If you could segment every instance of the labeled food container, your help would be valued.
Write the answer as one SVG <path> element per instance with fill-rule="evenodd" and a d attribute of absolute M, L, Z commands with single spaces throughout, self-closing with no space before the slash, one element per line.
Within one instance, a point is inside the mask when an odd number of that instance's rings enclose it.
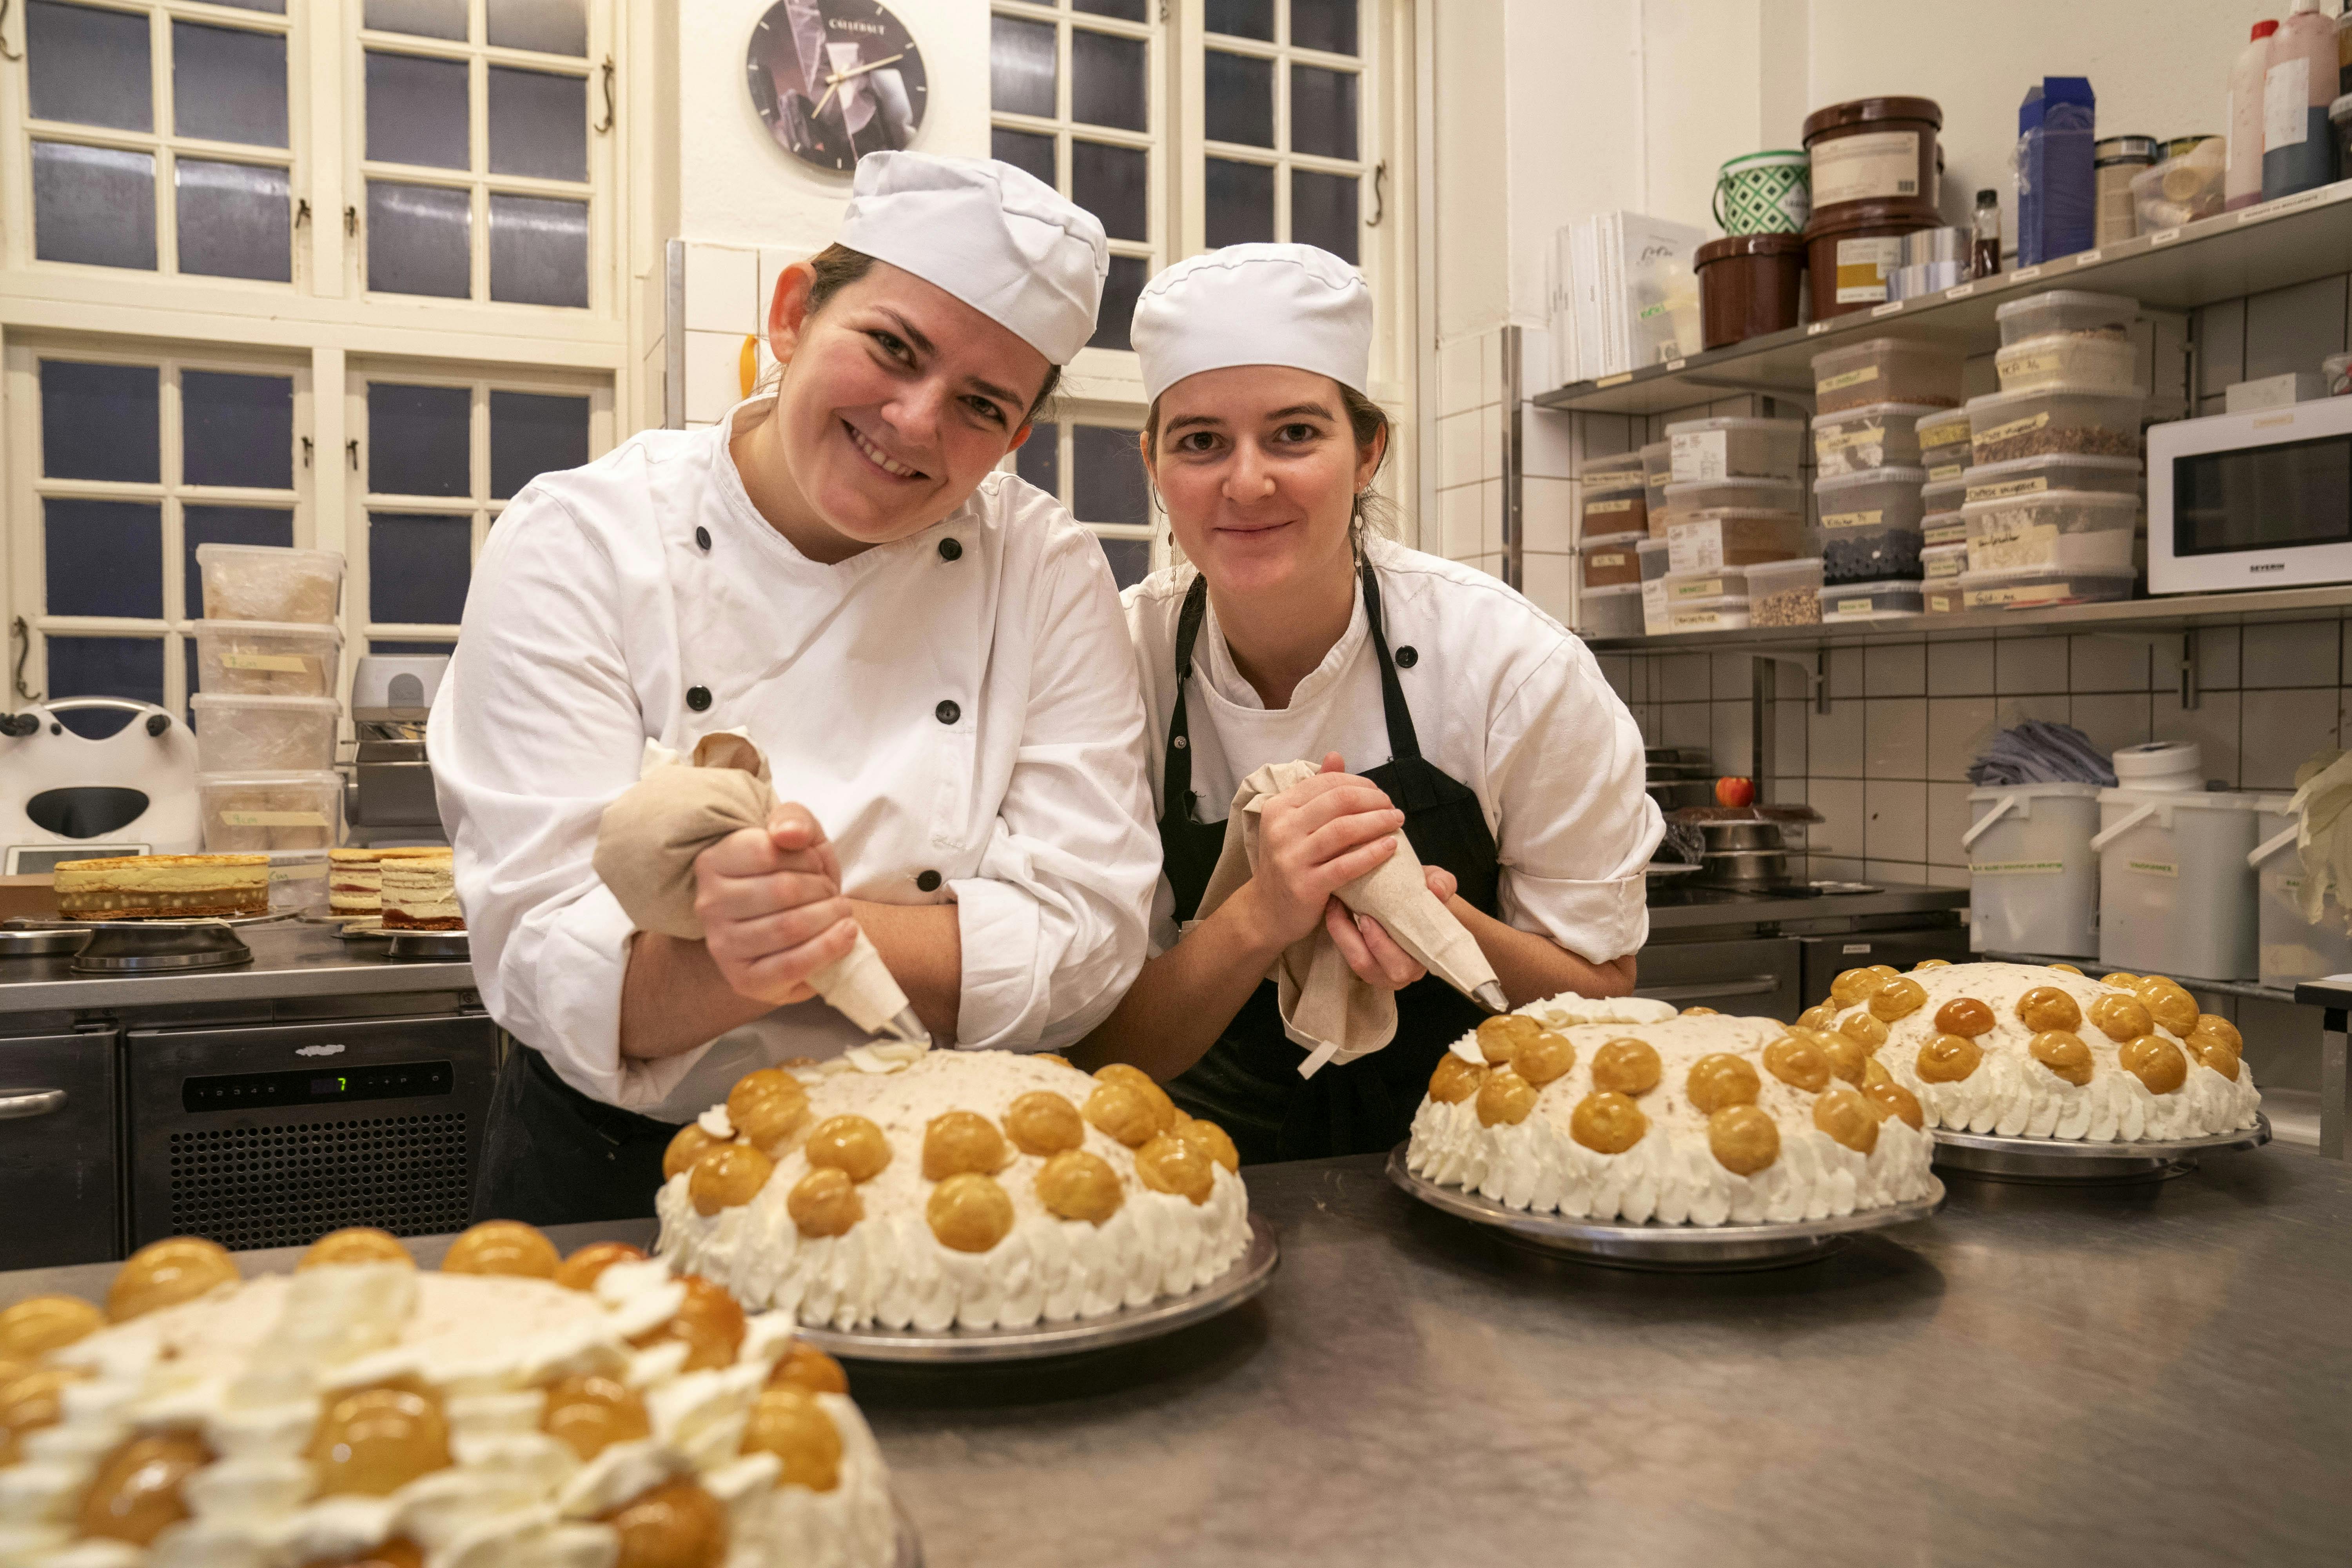
<path fill-rule="evenodd" d="M 1585 639 L 1643 636 L 1643 585 L 1637 581 L 1630 584 L 1588 589 L 1579 595 L 1579 632 Z"/>
<path fill-rule="evenodd" d="M 1751 626 L 1816 625 L 1822 618 L 1822 561 L 1818 557 L 1801 558 L 1750 565 L 1746 572 Z"/>
<path fill-rule="evenodd" d="M 1965 572 L 1969 565 L 1968 543 L 1964 540 L 1957 543 L 1927 544 L 1921 552 L 1923 580 L 1931 587 L 1948 584 Z"/>
<path fill-rule="evenodd" d="M 2061 453 L 1977 467 L 1970 469 L 1964 481 L 1965 501 L 1998 500 L 2059 489 L 2140 496 L 2145 470 L 2141 459 Z"/>
<path fill-rule="evenodd" d="M 2136 496 L 2071 490 L 2053 490 L 1969 503 L 1965 508 L 1969 570 L 1976 572 L 2083 566 L 2131 569 L 2139 504 Z"/>
<path fill-rule="evenodd" d="M 1745 629 L 1750 626 L 1749 601 L 1744 596 L 1725 595 L 1717 597 L 1670 601 L 1668 629 L 1675 632 L 1724 629 Z"/>
<path fill-rule="evenodd" d="M 1916 525 L 1887 524 L 1821 531 L 1820 540 L 1825 583 L 1830 584 L 1891 580 L 1918 581 L 1923 574 L 1922 553 L 1925 548 L 1924 531 Z"/>
<path fill-rule="evenodd" d="M 1693 258 L 1700 289 L 1702 345 L 1710 350 L 1797 326 L 1801 317 L 1807 246 L 1801 233 L 1776 232 L 1729 236 L 1701 246 Z"/>
<path fill-rule="evenodd" d="M 2257 874 L 2250 860 L 2256 843 L 2259 796 L 2239 793 L 2117 787 L 2098 793 L 2099 829 L 2089 847 L 2100 856 L 2099 962 L 2103 967 L 2171 976 L 2193 987 L 2196 980 L 2252 981 L 2258 976 Z"/>
<path fill-rule="evenodd" d="M 1923 594 L 1918 583 L 1880 582 L 1850 586 L 1825 585 L 1822 594 L 1822 612 L 1824 622 L 1919 615 L 1924 609 Z"/>
<path fill-rule="evenodd" d="M 1891 96 L 1857 99 L 1812 111 L 1803 122 L 1802 143 L 1809 155 L 1813 221 L 1834 220 L 1874 204 L 1898 209 L 1931 226 L 1937 219 L 1941 110 L 1932 99 Z"/>
<path fill-rule="evenodd" d="M 1928 584 L 1924 586 L 1923 595 L 1924 611 L 1929 615 L 1937 615 L 1958 613 L 1966 607 L 1964 595 L 1958 583 L 1947 584 Z"/>
<path fill-rule="evenodd" d="M 1785 560 L 1803 553 L 1804 526 L 1801 518 L 1790 513 L 1749 511 L 1738 509 L 1723 509 L 1691 515 L 1670 525 L 1666 534 L 1671 572 L 1702 571 L 1713 567 Z"/>
<path fill-rule="evenodd" d="M 2120 568 L 2045 566 L 1966 573 L 1958 582 L 1961 609 L 2027 609 L 2070 604 L 2129 600 L 2138 575 L 2135 568 L 2127 565 Z"/>
<path fill-rule="evenodd" d="M 1638 542 L 1635 547 L 1638 562 L 1640 581 L 1646 584 L 1663 579 L 1671 571 L 1671 541 L 1664 537 L 1654 537 Z"/>
<path fill-rule="evenodd" d="M 1937 408 L 1926 405 L 1876 404 L 1813 418 L 1812 428 L 1817 473 L 1823 478 L 1894 466 L 1920 467 L 1921 451 L 1916 429 L 1921 417 L 1937 415 Z"/>
<path fill-rule="evenodd" d="M 1926 549 L 1958 547 L 1966 549 L 1966 523 L 1964 515 L 1956 511 L 1948 513 L 1929 513 L 1924 520 L 1922 529 L 1923 555 Z"/>
<path fill-rule="evenodd" d="M 1723 416 L 1668 425 L 1665 431 L 1671 447 L 1675 485 L 1729 479 L 1769 479 L 1794 483 L 1800 479 L 1806 428 L 1802 420 Z"/>
<path fill-rule="evenodd" d="M 210 773 L 324 771 L 333 767 L 341 704 L 331 698 L 237 695 L 201 691 L 189 698 L 196 740 L 198 769 Z"/>
<path fill-rule="evenodd" d="M 1806 229 L 1809 307 L 1814 321 L 1822 321 L 1896 300 L 1895 280 L 1901 270 L 1905 240 L 1937 225 L 1932 215 L 1925 216 L 1895 204 L 1866 203 L 1851 216 L 1815 219 Z"/>
<path fill-rule="evenodd" d="M 1971 824 L 1960 839 L 1970 870 L 1970 946 L 1972 950 L 2089 958 L 2096 955 L 2100 859 L 2089 844 L 2099 827 L 2098 785 L 2089 784 L 2054 783 L 1978 787 L 1969 793 Z"/>
<path fill-rule="evenodd" d="M 1754 512 L 1777 512 L 1801 519 L 1805 510 L 1803 486 L 1795 479 L 1727 479 L 1666 486 L 1667 501 L 1664 513 L 1654 515 L 1651 524 L 1652 534 L 1663 536 L 1670 525 L 1697 515 L 1728 510 Z"/>
<path fill-rule="evenodd" d="M 2139 312 L 2138 301 L 2130 297 L 2082 290 L 2057 289 L 2045 291 L 2003 304 L 1995 312 L 2004 348 L 2055 334 L 2099 336 L 2114 340 L 2126 339 Z"/>
<path fill-rule="evenodd" d="M 1881 337 L 1818 353 L 1812 360 L 1818 415 L 1835 414 L 1883 402 L 1952 408 L 1961 404 L 1963 356 L 1958 349 L 1906 339 Z"/>
<path fill-rule="evenodd" d="M 1586 544 L 1610 539 L 1630 539 L 1646 534 L 1650 528 L 1646 492 L 1637 477 L 1633 487 L 1597 490 L 1589 485 L 1583 489 L 1580 539 Z"/>
<path fill-rule="evenodd" d="M 1662 515 L 1665 508 L 1664 488 L 1673 481 L 1670 442 L 1662 440 L 1643 446 L 1640 450 L 1645 482 L 1645 494 L 1649 513 L 1654 517 Z"/>
<path fill-rule="evenodd" d="M 2352 971 L 2352 915 L 2338 900 L 2332 886 L 2325 895 L 2317 922 L 2305 919 L 2300 900 L 2305 873 L 2296 843 L 2300 819 L 2287 808 L 2292 796 L 2274 795 L 2257 796 L 2257 844 L 2250 855 L 2257 878 L 2259 984 L 2285 990 L 2303 981 Z"/>
<path fill-rule="evenodd" d="M 1965 519 L 1961 510 L 1968 491 L 1964 479 L 1930 482 L 1921 488 L 1923 539 L 1927 547 L 1966 543 Z"/>
<path fill-rule="evenodd" d="M 1671 616 L 1665 594 L 1664 575 L 1654 579 L 1645 579 L 1642 585 L 1642 604 L 1643 628 L 1645 635 L 1659 635 L 1670 629 Z"/>
<path fill-rule="evenodd" d="M 1823 477 L 1816 480 L 1814 489 L 1822 526 L 1826 531 L 1893 523 L 1917 529 L 1923 522 L 1925 471 L 1915 467 L 1895 467 Z"/>
<path fill-rule="evenodd" d="M 2137 458 L 2141 450 L 2141 420 L 2147 399 L 2137 393 L 2118 393 L 2106 389 L 2055 385 L 2024 391 L 1999 393 L 1973 399 L 1969 402 L 1974 464 L 1989 465 L 2059 453 Z"/>
<path fill-rule="evenodd" d="M 1718 565 L 1708 569 L 1691 572 L 1676 571 L 1666 578 L 1666 595 L 1670 605 L 1677 607 L 1687 603 L 1733 597 L 1744 599 L 1748 596 L 1747 574 L 1744 568 Z"/>
<path fill-rule="evenodd" d="M 331 697 L 337 692 L 342 633 L 334 626 L 205 619 L 190 626 L 196 644 L 199 690 L 217 694 Z"/>
<path fill-rule="evenodd" d="M 205 618 L 324 625 L 337 617 L 345 558 L 337 552 L 205 542 L 196 547 Z"/>
<path fill-rule="evenodd" d="M 1640 584 L 1641 578 L 1639 556 L 1633 542 L 1588 546 L 1581 553 L 1582 586 L 1585 590 Z"/>
<path fill-rule="evenodd" d="M 199 773 L 196 780 L 205 847 L 207 853 L 251 853 L 294 849 L 324 851 L 341 841 L 343 788 L 341 775 L 332 772 L 273 771 L 241 773 Z"/>
<path fill-rule="evenodd" d="M 268 891 L 270 910 L 273 913 L 322 911 L 329 903 L 328 850 L 323 848 L 268 851 Z"/>
<path fill-rule="evenodd" d="M 1927 469 L 1931 484 L 1960 479 L 1971 462 L 1970 426 L 1965 407 L 1947 409 L 1920 418 L 1915 426 L 1920 449 L 1919 465 Z"/>
<path fill-rule="evenodd" d="M 2125 393 L 2138 390 L 2137 346 L 2129 339 L 2087 334 L 2050 334 L 2005 347 L 1996 353 L 1996 368 L 2002 391 L 2012 392 L 2061 384 Z"/>

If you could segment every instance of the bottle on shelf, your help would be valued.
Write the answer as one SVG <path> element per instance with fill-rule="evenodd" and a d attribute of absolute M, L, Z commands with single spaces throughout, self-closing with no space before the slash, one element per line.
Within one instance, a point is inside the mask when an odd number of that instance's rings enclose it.
<path fill-rule="evenodd" d="M 2268 62 L 2264 79 L 2262 200 L 2273 200 L 2332 183 L 2336 176 L 2336 151 L 2328 112 L 2338 79 L 2334 21 L 2319 13 L 2320 0 L 2294 0 L 2287 16 L 2268 42 Z"/>
<path fill-rule="evenodd" d="M 2228 147 L 2224 184 L 2224 210 L 2236 210 L 2262 200 L 2263 150 L 2263 106 L 2270 37 L 2279 30 L 2275 20 L 2263 20 L 2252 25 L 2250 41 L 2234 60 L 2229 78 L 2229 106 Z"/>
<path fill-rule="evenodd" d="M 2001 268 L 2001 216 L 1998 191 L 1985 188 L 1977 193 L 1972 222 L 1972 249 L 1970 273 L 1971 278 L 1986 278 L 1998 275 Z"/>

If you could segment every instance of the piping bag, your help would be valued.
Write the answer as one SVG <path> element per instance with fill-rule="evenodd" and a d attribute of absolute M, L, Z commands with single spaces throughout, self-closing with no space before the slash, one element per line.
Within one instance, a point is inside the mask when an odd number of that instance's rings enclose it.
<path fill-rule="evenodd" d="M 1347 1062 L 1381 1049 L 1393 1038 L 1398 1022 L 1394 994 L 1357 978 L 1320 922 L 1310 934 L 1287 947 L 1273 967 L 1285 1032 L 1310 1052 L 1297 1069 L 1307 1079 L 1332 1061 Z M 1422 863 L 1401 828 L 1395 853 L 1374 870 L 1339 889 L 1336 896 L 1349 910 L 1376 919 L 1406 954 L 1490 1013 L 1506 1013 L 1509 1006 L 1488 961 L 1469 931 L 1427 888 Z M 1197 918 L 1205 918 L 1249 879 L 1257 857 L 1263 805 L 1269 798 L 1319 772 L 1315 763 L 1300 761 L 1265 765 L 1244 778 L 1234 796 L 1219 859 L 1202 893 Z"/>
<path fill-rule="evenodd" d="M 700 942 L 705 933 L 694 909 L 696 857 L 732 831 L 764 827 L 778 803 L 765 759 L 746 736 L 729 731 L 703 736 L 688 763 L 671 750 L 647 740 L 638 783 L 608 805 L 600 822 L 593 868 L 638 929 Z M 808 977 L 819 995 L 867 1034 L 887 1033 L 905 1042 L 928 1046 L 931 1038 L 869 938 L 861 931 L 851 952 Z"/>

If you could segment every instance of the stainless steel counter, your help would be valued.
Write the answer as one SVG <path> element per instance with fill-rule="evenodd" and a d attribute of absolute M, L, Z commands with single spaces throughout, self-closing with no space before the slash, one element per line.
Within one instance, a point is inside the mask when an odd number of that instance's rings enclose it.
<path fill-rule="evenodd" d="M 473 989 L 471 964 L 462 960 L 390 960 L 373 947 L 342 942 L 332 926 L 301 921 L 240 927 L 240 935 L 254 953 L 253 963 L 228 968 L 137 975 L 86 975 L 72 973 L 69 956 L 0 959 L 0 1015 L 88 1009 L 170 1006 L 305 997 L 444 992 Z"/>
<path fill-rule="evenodd" d="M 1696 928 L 1774 924 L 1793 930 L 1813 922 L 1923 915 L 1966 909 L 1970 900 L 1968 889 L 1891 885 L 1875 893 L 1796 897 L 1768 892 L 1726 894 L 1727 889 L 1688 888 L 1678 879 L 1651 889 L 1648 915 L 1653 931 L 1681 931 Z M 1710 901 L 1682 903 L 1676 900 L 1703 895 Z"/>
<path fill-rule="evenodd" d="M 2341 1322 L 2352 1289 L 2352 1169 L 2277 1146 L 2210 1160 L 2202 1173 L 2165 1184 L 2063 1190 L 1953 1181 L 1944 1214 L 1813 1266 L 1758 1275 L 1680 1279 L 1594 1269 L 1521 1254 L 1396 1192 L 1373 1157 L 1253 1169 L 1253 1203 L 1280 1231 L 1285 1260 L 1267 1293 L 1233 1314 L 1165 1340 L 1057 1366 L 928 1372 L 856 1366 L 852 1378 L 936 1568 L 1003 1564 L 1402 1564 L 1581 1562 L 1700 1565 L 1927 1563 L 2342 1563 L 2352 1535 L 2352 1356 Z M 0 1303 L 70 1273 L 0 1277 Z M 644 1225 L 568 1227 L 565 1246 L 608 1233 L 642 1240 Z"/>

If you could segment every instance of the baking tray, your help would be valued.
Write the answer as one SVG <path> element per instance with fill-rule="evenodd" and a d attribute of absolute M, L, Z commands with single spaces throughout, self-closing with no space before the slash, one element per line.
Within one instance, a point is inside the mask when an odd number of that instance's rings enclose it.
<path fill-rule="evenodd" d="M 903 1363 L 964 1364 L 1018 1362 L 1082 1353 L 1161 1336 L 1230 1310 L 1265 1289 L 1279 1263 L 1279 1250 L 1271 1224 L 1254 1214 L 1249 1218 L 1251 1239 L 1242 1258 L 1220 1278 L 1192 1293 L 1092 1318 L 1018 1329 L 897 1330 L 877 1327 L 845 1331 L 802 1324 L 795 1335 L 840 1360 Z"/>
<path fill-rule="evenodd" d="M 2194 1171 L 2204 1153 L 2253 1149 L 2272 1142 L 2272 1130 L 2266 1114 L 2258 1111 L 2254 1127 L 2191 1139 L 2120 1142 L 2006 1136 L 1931 1129 L 1936 1166 L 1990 1179 L 2062 1184 L 2165 1180 Z"/>
<path fill-rule="evenodd" d="M 1507 1244 L 1589 1264 L 1658 1272 L 1692 1273 L 1730 1272 L 1790 1267 L 1822 1259 L 1843 1248 L 1854 1234 L 1910 1223 L 1932 1215 L 1945 1202 L 1944 1186 L 1932 1179 L 1928 1196 L 1905 1204 L 1817 1220 L 1702 1226 L 1594 1220 L 1515 1209 L 1464 1189 L 1438 1184 L 1411 1172 L 1406 1163 L 1407 1142 L 1394 1147 L 1386 1166 L 1389 1178 L 1407 1194 L 1444 1212 L 1492 1229 Z"/>

